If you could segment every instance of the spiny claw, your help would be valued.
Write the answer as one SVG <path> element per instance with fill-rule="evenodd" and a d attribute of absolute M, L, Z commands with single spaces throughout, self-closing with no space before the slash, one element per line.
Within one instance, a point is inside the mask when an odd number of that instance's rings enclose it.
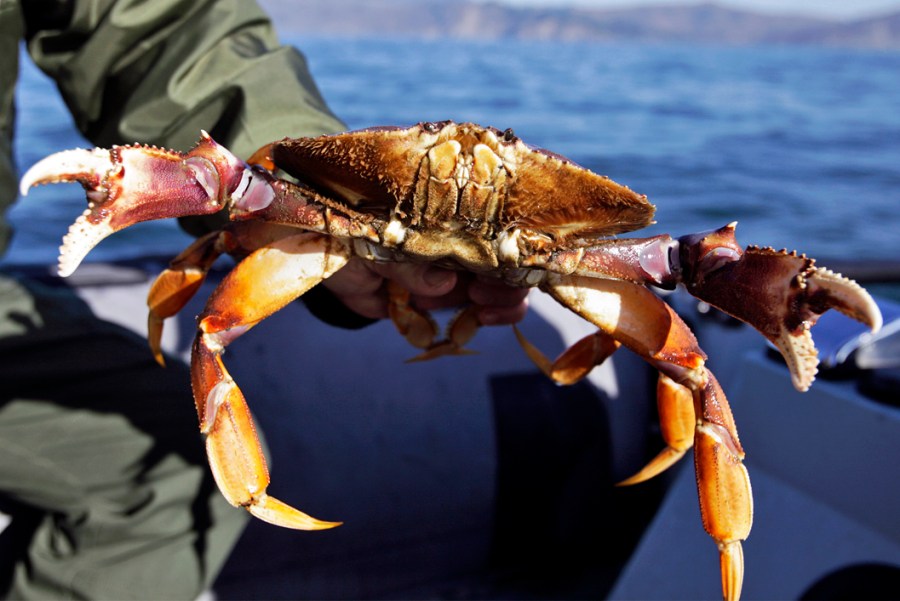
<path fill-rule="evenodd" d="M 89 206 L 70 228 L 60 249 L 59 274 L 65 277 L 73 272 L 92 248 L 109 235 L 138 222 L 176 217 L 211 214 L 221 209 L 246 175 L 246 165 L 204 133 L 198 145 L 187 154 L 150 146 L 115 146 L 110 149 L 72 150 L 50 155 L 30 168 L 22 178 L 20 187 L 24 195 L 31 186 L 65 182 L 78 182 L 84 187 Z M 254 194 L 254 202 L 262 194 Z"/>
<path fill-rule="evenodd" d="M 113 166 L 109 150 L 96 148 L 92 150 L 82 149 L 69 150 L 56 153 L 44 158 L 30 168 L 22 178 L 20 182 L 20 195 L 25 196 L 30 188 L 40 185 L 67 182 L 78 182 L 94 190 L 98 190 L 105 175 Z"/>
<path fill-rule="evenodd" d="M 809 330 L 821 314 L 831 308 L 868 326 L 875 333 L 882 327 L 882 317 L 876 303 L 866 291 L 854 281 L 824 268 L 819 268 L 811 264 L 808 273 L 796 276 L 798 284 L 804 291 L 801 301 L 787 317 L 796 319 L 806 315 L 802 323 L 791 329 L 787 320 L 772 341 L 782 354 L 789 367 L 793 384 L 797 390 L 806 391 L 815 379 L 818 366 L 818 353 Z"/>
<path fill-rule="evenodd" d="M 807 276 L 807 283 L 810 287 L 809 298 L 814 299 L 819 293 L 824 293 L 823 309 L 815 312 L 822 313 L 830 307 L 849 317 L 866 325 L 874 332 L 878 332 L 883 324 L 883 317 L 876 303 L 865 289 L 856 282 L 826 268 L 820 267 L 814 267 L 812 272 Z"/>
<path fill-rule="evenodd" d="M 815 266 L 812 259 L 783 252 L 776 253 L 770 249 L 758 249 L 752 248 L 747 251 L 752 256 L 768 257 L 794 263 L 802 261 L 803 265 L 785 286 L 787 292 L 782 310 L 772 312 L 773 317 L 779 320 L 762 333 L 779 349 L 789 368 L 793 385 L 800 391 L 806 391 L 814 380 L 818 370 L 818 354 L 810 331 L 820 316 L 829 309 L 834 309 L 866 325 L 874 331 L 878 331 L 882 324 L 882 317 L 876 303 L 866 291 L 854 281 L 826 269 Z"/>
<path fill-rule="evenodd" d="M 741 252 L 734 239 L 734 223 L 719 230 L 680 238 L 684 282 L 691 294 L 757 329 L 780 350 L 790 370 L 793 384 L 800 391 L 807 390 L 816 376 L 818 356 L 809 330 L 827 309 L 835 309 L 877 331 L 882 325 L 881 313 L 872 297 L 855 282 L 829 270 L 815 266 L 815 260 L 796 253 L 752 246 Z"/>
<path fill-rule="evenodd" d="M 92 150 L 78 149 L 56 153 L 43 159 L 31 167 L 25 174 L 20 183 L 20 192 L 24 197 L 31 187 L 47 184 L 74 182 L 80 183 L 86 191 L 89 206 L 69 229 L 60 248 L 58 273 L 65 278 L 74 271 L 89 251 L 105 238 L 115 231 L 110 225 L 109 219 L 98 216 L 97 205 L 105 204 L 109 194 L 108 182 L 122 167 L 116 166 L 109 150 L 96 148 Z"/>

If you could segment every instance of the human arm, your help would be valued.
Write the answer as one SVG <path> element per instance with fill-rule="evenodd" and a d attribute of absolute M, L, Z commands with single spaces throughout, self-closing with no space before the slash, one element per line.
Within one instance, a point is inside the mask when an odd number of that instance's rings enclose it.
<path fill-rule="evenodd" d="M 191 147 L 201 128 L 240 156 L 247 156 L 267 142 L 287 136 L 307 136 L 338 131 L 346 128 L 328 109 L 310 74 L 303 56 L 297 50 L 279 43 L 269 20 L 255 3 L 247 0 L 155 0 L 151 3 L 128 0 L 24 0 L 28 49 L 37 65 L 56 80 L 78 127 L 91 142 L 101 146 L 137 142 L 175 148 Z M 318 289 L 308 294 L 307 304 L 326 308 L 319 316 L 335 324 L 354 320 L 342 310 L 344 306 L 364 317 L 360 323 L 387 315 L 383 278 L 396 279 L 415 294 L 414 302 L 423 308 L 436 308 L 467 301 L 487 301 L 483 310 L 484 323 L 513 323 L 524 314 L 524 291 L 488 286 L 470 278 L 459 279 L 454 272 L 399 265 L 366 265 L 356 260 L 323 284 L 330 293 Z M 207 220 L 193 219 L 182 224 L 196 235 L 216 226 Z M 422 275 L 440 273 L 445 285 L 434 287 Z M 342 302 L 337 307 L 331 294 Z"/>

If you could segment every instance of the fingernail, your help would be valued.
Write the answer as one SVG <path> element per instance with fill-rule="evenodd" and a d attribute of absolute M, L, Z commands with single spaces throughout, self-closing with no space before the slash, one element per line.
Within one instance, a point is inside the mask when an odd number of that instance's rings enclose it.
<path fill-rule="evenodd" d="M 427 285 L 433 288 L 437 288 L 446 285 L 448 281 L 452 276 L 452 274 L 443 269 L 433 268 L 428 268 L 423 274 L 423 279 Z"/>
<path fill-rule="evenodd" d="M 499 318 L 498 314 L 494 311 L 487 309 L 483 309 L 478 312 L 478 319 L 481 325 L 487 326 L 499 324 Z"/>

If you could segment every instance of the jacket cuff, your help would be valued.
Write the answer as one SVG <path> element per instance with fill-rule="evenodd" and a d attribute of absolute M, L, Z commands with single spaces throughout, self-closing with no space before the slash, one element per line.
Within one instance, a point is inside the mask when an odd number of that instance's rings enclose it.
<path fill-rule="evenodd" d="M 380 320 L 362 316 L 348 308 L 328 289 L 321 285 L 317 285 L 300 297 L 310 312 L 321 321 L 330 325 L 350 330 L 362 329 Z"/>

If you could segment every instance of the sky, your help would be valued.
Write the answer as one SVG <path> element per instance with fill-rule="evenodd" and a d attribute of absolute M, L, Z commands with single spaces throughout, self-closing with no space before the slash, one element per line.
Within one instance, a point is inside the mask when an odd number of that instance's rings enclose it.
<path fill-rule="evenodd" d="M 720 4 L 733 7 L 771 13 L 790 13 L 837 19 L 850 19 L 900 11 L 900 0 L 715 0 Z M 602 8 L 617 8 L 651 4 L 651 5 L 696 3 L 702 0 L 499 0 L 505 3 L 515 5 L 557 6 L 574 4 Z"/>

